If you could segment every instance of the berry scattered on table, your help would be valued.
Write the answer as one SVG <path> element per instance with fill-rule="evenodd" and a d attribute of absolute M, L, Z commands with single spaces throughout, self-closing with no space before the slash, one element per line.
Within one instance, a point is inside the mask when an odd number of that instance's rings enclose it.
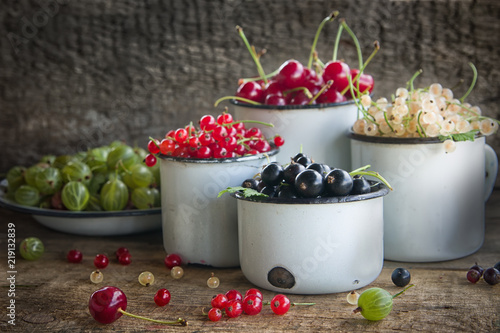
<path fill-rule="evenodd" d="M 394 298 L 400 295 L 414 285 L 410 285 L 404 289 L 400 292 L 394 295 L 392 295 L 384 289 L 376 287 L 369 288 L 361 293 L 358 300 L 358 307 L 352 312 L 356 313 L 360 313 L 365 318 L 371 321 L 377 321 L 387 317 L 392 310 L 393 304 L 393 298 Z"/>
<path fill-rule="evenodd" d="M 219 278 L 214 275 L 214 273 L 211 273 L 211 277 L 207 279 L 207 286 L 214 289 L 219 287 L 220 283 L 220 282 Z"/>
<path fill-rule="evenodd" d="M 141 272 L 138 277 L 138 280 L 140 284 L 147 287 L 154 284 L 154 280 L 155 280 L 153 273 L 152 273 L 149 271 L 143 271 L 145 272 Z"/>
<path fill-rule="evenodd" d="M 152 322 L 162 324 L 187 326 L 187 321 L 181 318 L 174 321 L 166 321 L 153 319 L 133 314 L 126 311 L 127 307 L 127 298 L 123 291 L 116 287 L 112 286 L 106 286 L 92 293 L 89 300 L 89 312 L 95 320 L 103 324 L 109 324 L 114 322 L 123 315 Z"/>
<path fill-rule="evenodd" d="M 102 282 L 104 278 L 104 277 L 103 273 L 99 270 L 94 270 L 96 271 L 91 272 L 90 277 L 91 282 L 97 284 Z"/>
<path fill-rule="evenodd" d="M 184 275 L 184 271 L 182 267 L 180 266 L 174 266 L 171 270 L 171 277 L 175 279 L 181 279 Z"/>
<path fill-rule="evenodd" d="M 108 257 L 104 254 L 97 254 L 95 257 L 93 262 L 95 267 L 99 269 L 103 269 L 107 267 L 109 263 L 109 261 Z"/>
<path fill-rule="evenodd" d="M 407 286 L 410 282 L 411 278 L 411 275 L 409 271 L 405 268 L 397 268 L 392 272 L 391 277 L 391 279 L 394 284 L 399 287 L 403 287 Z"/>
<path fill-rule="evenodd" d="M 214 322 L 219 321 L 222 317 L 222 312 L 220 308 L 211 308 L 208 313 L 208 319 Z"/>
<path fill-rule="evenodd" d="M 44 244 L 39 238 L 35 237 L 28 237 L 21 242 L 19 246 L 19 251 L 22 258 L 32 261 L 37 260 L 42 256 L 45 250 Z"/>
<path fill-rule="evenodd" d="M 355 291 L 351 291 L 346 297 L 347 302 L 352 305 L 357 305 L 359 296 L 359 295 L 360 294 Z"/>
<path fill-rule="evenodd" d="M 71 263 L 79 263 L 82 261 L 83 257 L 82 253 L 78 250 L 74 249 L 67 252 L 67 261 Z"/>
<path fill-rule="evenodd" d="M 170 304 L 169 303 L 171 299 L 171 293 L 165 288 L 160 288 L 156 293 L 154 297 L 154 301 L 157 305 L 162 307 L 168 304 Z"/>
<path fill-rule="evenodd" d="M 165 256 L 164 262 L 165 266 L 169 269 L 171 269 L 176 266 L 180 266 L 182 265 L 182 261 L 181 257 L 177 254 L 172 253 Z"/>

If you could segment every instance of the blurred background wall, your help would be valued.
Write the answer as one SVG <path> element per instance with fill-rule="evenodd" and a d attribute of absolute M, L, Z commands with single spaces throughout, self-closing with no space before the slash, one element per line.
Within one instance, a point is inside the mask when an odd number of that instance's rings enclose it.
<path fill-rule="evenodd" d="M 271 72 L 290 57 L 307 63 L 311 44 L 318 25 L 331 11 L 338 10 L 358 37 L 365 57 L 370 54 L 374 40 L 380 41 L 381 49 L 367 69 L 375 77 L 374 97 L 389 96 L 420 68 L 424 73 L 416 80 L 418 88 L 437 81 L 448 88 L 465 81 L 454 90 L 459 97 L 465 93 L 473 77 L 468 62 L 474 62 L 480 77 L 468 101 L 481 107 L 484 114 L 499 119 L 500 57 L 500 2 L 493 0 L 421 0 L 324 1 L 204 0 L 81 0 L 3 0 L 0 6 L 0 174 L 15 165 L 32 165 L 43 155 L 71 153 L 106 144 L 118 139 L 145 147 L 149 136 L 160 137 L 170 130 L 197 120 L 203 114 L 218 114 L 224 107 L 214 108 L 213 104 L 219 97 L 235 94 L 238 78 L 256 75 L 254 63 L 235 29 L 236 24 L 242 26 L 251 44 L 268 51 L 261 61 L 266 72 Z M 339 21 L 335 21 L 325 26 L 318 44 L 319 57 L 326 62 L 331 56 Z M 345 32 L 340 47 L 339 56 L 355 67 L 357 60 L 355 46 Z M 500 133 L 486 139 L 500 155 Z"/>

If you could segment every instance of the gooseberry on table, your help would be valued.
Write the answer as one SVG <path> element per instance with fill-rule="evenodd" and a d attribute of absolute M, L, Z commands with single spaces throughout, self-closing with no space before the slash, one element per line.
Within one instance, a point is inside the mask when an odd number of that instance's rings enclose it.
<path fill-rule="evenodd" d="M 43 255 L 45 248 L 43 242 L 39 238 L 35 237 L 28 237 L 21 242 L 19 246 L 19 251 L 21 255 L 24 259 L 32 261 L 37 260 Z"/>

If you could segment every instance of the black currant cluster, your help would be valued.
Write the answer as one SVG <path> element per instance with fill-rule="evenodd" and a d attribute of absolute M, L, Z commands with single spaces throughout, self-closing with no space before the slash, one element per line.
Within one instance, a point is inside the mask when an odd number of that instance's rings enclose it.
<path fill-rule="evenodd" d="M 500 261 L 492 267 L 485 269 L 479 265 L 477 263 L 470 268 L 466 275 L 469 282 L 476 284 L 482 277 L 484 281 L 491 285 L 495 285 L 500 283 Z"/>
<path fill-rule="evenodd" d="M 347 171 L 337 168 L 332 168 L 325 164 L 313 162 L 307 155 L 300 153 L 291 158 L 291 163 L 283 166 L 275 162 L 265 165 L 260 174 L 260 179 L 255 178 L 247 179 L 242 183 L 242 187 L 256 190 L 271 197 L 286 198 L 305 198 L 334 197 L 370 193 L 371 191 L 371 185 L 369 181 L 362 176 L 357 175 L 353 177 Z"/>

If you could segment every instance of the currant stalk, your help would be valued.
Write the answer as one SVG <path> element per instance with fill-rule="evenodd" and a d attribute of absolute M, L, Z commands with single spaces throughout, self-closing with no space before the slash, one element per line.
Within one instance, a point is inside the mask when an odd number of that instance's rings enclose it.
<path fill-rule="evenodd" d="M 170 325 L 174 325 L 187 326 L 188 322 L 185 319 L 181 318 L 176 319 L 178 320 L 172 321 L 165 321 L 153 319 L 133 314 L 119 308 L 118 311 L 119 312 L 130 317 L 145 320 L 156 323 Z"/>
<path fill-rule="evenodd" d="M 463 103 L 467 96 L 470 94 L 474 87 L 476 83 L 478 74 L 476 68 L 472 62 L 469 62 L 470 67 L 472 68 L 473 74 L 473 79 L 469 88 L 465 94 L 459 99 L 461 103 Z"/>
<path fill-rule="evenodd" d="M 377 172 L 375 171 L 367 171 L 367 170 L 370 166 L 371 165 L 366 165 L 366 166 L 356 169 L 348 173 L 352 176 L 352 177 L 358 175 L 362 175 L 375 177 L 376 178 L 383 182 L 390 190 L 393 190 L 392 186 L 388 183 L 388 181 Z"/>
<path fill-rule="evenodd" d="M 267 79 L 264 71 L 260 63 L 259 57 L 257 55 L 254 48 L 250 46 L 249 42 L 244 33 L 242 28 L 240 26 L 236 26 L 236 29 L 245 44 L 251 55 L 257 67 L 257 69 L 261 79 L 267 84 L 268 80 Z"/>
<path fill-rule="evenodd" d="M 332 21 L 338 16 L 339 12 L 337 11 L 333 11 L 330 15 L 323 19 L 319 26 L 315 35 L 311 49 L 310 55 L 307 68 L 311 70 L 315 49 L 316 49 L 316 45 L 321 31 L 326 23 Z"/>

